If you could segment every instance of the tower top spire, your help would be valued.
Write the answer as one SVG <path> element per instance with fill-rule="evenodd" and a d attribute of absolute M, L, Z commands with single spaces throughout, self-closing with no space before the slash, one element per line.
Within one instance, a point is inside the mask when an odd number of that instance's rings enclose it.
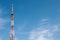
<path fill-rule="evenodd" d="M 12 13 L 14 10 L 13 3 L 11 9 L 12 9 Z"/>

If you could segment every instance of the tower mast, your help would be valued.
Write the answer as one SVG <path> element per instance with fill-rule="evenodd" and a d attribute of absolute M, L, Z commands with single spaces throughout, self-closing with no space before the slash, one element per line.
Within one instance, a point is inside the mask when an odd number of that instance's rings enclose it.
<path fill-rule="evenodd" d="M 11 12 L 12 10 L 11 15 L 11 27 L 10 36 L 10 40 L 15 40 L 15 36 L 14 29 L 14 8 L 12 3 Z"/>

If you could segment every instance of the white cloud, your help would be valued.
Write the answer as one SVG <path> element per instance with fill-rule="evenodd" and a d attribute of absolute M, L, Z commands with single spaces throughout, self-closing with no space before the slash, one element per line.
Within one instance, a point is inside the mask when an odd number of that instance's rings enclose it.
<path fill-rule="evenodd" d="M 48 21 L 48 19 L 43 19 L 40 21 L 44 21 L 42 22 Z"/>
<path fill-rule="evenodd" d="M 59 29 L 59 25 L 52 25 L 54 26 L 50 25 L 50 24 L 48 19 L 42 19 L 38 28 L 34 29 L 30 32 L 29 39 L 30 40 L 54 40 L 54 34 L 55 36 L 54 32 L 57 32 Z M 45 24 L 47 25 L 44 25 Z M 48 27 L 48 28 L 47 29 L 47 27 Z"/>
<path fill-rule="evenodd" d="M 9 22 L 8 21 L 7 19 L 0 18 L 0 30 L 3 29 L 4 29 L 4 25 Z"/>
<path fill-rule="evenodd" d="M 1 40 L 2 40 L 1 36 L 0 39 Z"/>
<path fill-rule="evenodd" d="M 49 19 L 42 19 L 41 21 L 40 19 L 39 26 L 41 26 L 49 24 Z"/>
<path fill-rule="evenodd" d="M 54 25 L 53 28 L 53 32 L 55 32 L 59 30 L 59 25 Z"/>
<path fill-rule="evenodd" d="M 29 40 L 53 40 L 53 33 L 49 32 L 49 30 L 44 30 L 40 31 L 32 31 L 30 34 Z"/>

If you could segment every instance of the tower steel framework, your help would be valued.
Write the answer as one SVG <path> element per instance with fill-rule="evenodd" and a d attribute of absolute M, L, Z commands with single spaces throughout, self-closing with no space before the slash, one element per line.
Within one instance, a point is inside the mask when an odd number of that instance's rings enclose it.
<path fill-rule="evenodd" d="M 14 8 L 12 3 L 11 12 L 11 27 L 10 36 L 10 40 L 15 40 L 15 36 L 14 27 Z"/>

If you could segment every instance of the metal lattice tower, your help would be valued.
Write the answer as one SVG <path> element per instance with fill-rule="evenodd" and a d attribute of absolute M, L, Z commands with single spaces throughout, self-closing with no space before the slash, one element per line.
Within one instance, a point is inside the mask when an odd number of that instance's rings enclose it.
<path fill-rule="evenodd" d="M 10 36 L 10 40 L 15 40 L 15 36 L 14 29 L 14 12 L 13 3 L 11 9 L 12 9 L 11 12 L 12 10 L 11 15 L 11 27 Z"/>

